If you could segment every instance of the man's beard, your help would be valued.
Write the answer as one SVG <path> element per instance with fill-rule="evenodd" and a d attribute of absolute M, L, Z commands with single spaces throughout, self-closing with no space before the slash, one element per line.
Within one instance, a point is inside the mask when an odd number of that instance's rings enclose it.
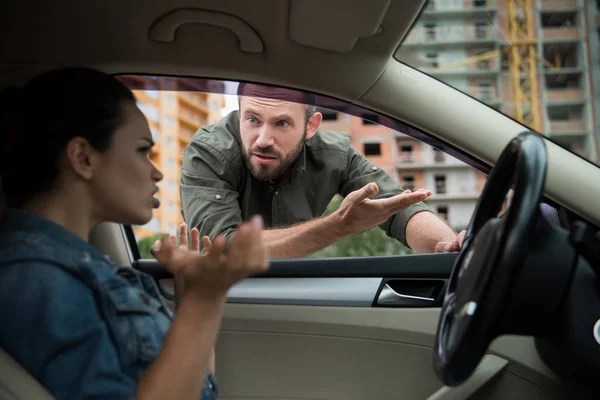
<path fill-rule="evenodd" d="M 271 147 L 264 148 L 257 146 L 243 152 L 243 157 L 245 162 L 253 177 L 259 180 L 264 181 L 276 180 L 280 177 L 294 164 L 302 150 L 303 145 L 306 137 L 306 131 L 303 137 L 296 147 L 285 156 L 275 150 Z M 274 169 L 270 169 L 268 165 L 253 165 L 250 160 L 254 152 L 275 157 L 280 161 L 280 165 Z"/>

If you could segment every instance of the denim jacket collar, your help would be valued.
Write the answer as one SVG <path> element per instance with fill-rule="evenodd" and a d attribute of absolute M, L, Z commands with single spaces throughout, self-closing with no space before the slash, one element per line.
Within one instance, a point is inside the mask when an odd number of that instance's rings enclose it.
<path fill-rule="evenodd" d="M 88 264 L 95 262 L 99 262 L 104 265 L 109 265 L 111 261 L 90 244 L 60 225 L 38 215 L 24 210 L 10 208 L 5 210 L 0 217 L 0 235 L 4 237 L 3 239 L 13 243 L 12 250 L 0 256 L 0 263 L 16 260 L 35 259 L 43 258 L 47 260 L 55 259 L 72 267 L 78 267 L 81 263 Z M 47 249 L 47 253 L 42 254 L 38 251 L 28 255 L 26 252 L 27 248 L 31 248 L 35 246 L 41 246 Z"/>

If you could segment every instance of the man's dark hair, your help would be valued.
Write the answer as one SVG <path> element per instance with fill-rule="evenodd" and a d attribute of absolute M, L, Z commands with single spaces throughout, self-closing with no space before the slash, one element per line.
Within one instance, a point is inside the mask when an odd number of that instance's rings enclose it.
<path fill-rule="evenodd" d="M 59 178 L 61 157 L 69 141 L 76 137 L 85 138 L 91 146 L 100 151 L 106 151 L 112 143 L 115 130 L 124 122 L 123 105 L 126 101 L 135 104 L 135 96 L 124 84 L 111 76 L 96 70 L 84 68 L 66 68 L 50 71 L 35 78 L 22 88 L 11 87 L 0 91 L 0 174 L 8 206 L 19 207 L 35 196 L 53 189 Z"/>
<path fill-rule="evenodd" d="M 304 92 L 292 89 L 288 89 L 292 92 L 302 93 L 302 98 L 301 102 L 306 105 L 306 114 L 305 123 L 307 124 L 312 116 L 316 111 L 317 107 L 316 106 L 316 95 L 312 94 L 313 93 Z M 240 82 L 238 86 L 237 93 L 239 100 L 239 96 L 244 96 L 244 89 L 248 83 L 244 82 Z"/>

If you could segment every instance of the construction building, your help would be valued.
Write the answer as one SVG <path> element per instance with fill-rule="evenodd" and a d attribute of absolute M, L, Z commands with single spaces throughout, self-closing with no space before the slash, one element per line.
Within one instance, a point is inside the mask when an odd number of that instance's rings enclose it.
<path fill-rule="evenodd" d="M 136 97 L 138 106 L 147 118 L 156 145 L 152 149 L 150 159 L 165 177 L 159 184 L 159 191 L 157 195 L 161 202 L 160 208 L 153 211 L 153 219 L 144 226 L 133 227 L 137 239 L 157 233 L 175 233 L 179 224 L 182 223 L 180 196 L 179 190 L 180 170 L 183 160 L 183 151 L 193 136 L 199 128 L 217 121 L 224 106 L 223 96 L 219 94 L 206 93 L 206 87 L 200 87 L 192 80 L 131 76 L 120 78 L 134 87 L 139 86 L 142 81 L 147 89 L 133 91 Z"/>
<path fill-rule="evenodd" d="M 325 109 L 319 109 L 324 117 L 321 126 L 323 130 L 335 131 L 349 136 L 352 145 L 359 151 L 365 154 L 366 158 L 381 168 L 405 189 L 416 190 L 423 188 L 432 190 L 433 196 L 426 201 L 430 207 L 455 230 L 465 229 L 471 217 L 477 200 L 486 180 L 486 176 L 468 165 L 403 133 L 395 131 L 377 123 L 378 119 L 376 115 L 366 114 L 362 118 Z"/>
<path fill-rule="evenodd" d="M 396 58 L 437 78 L 546 135 L 552 140 L 587 159 L 597 162 L 600 137 L 600 80 L 599 1 L 569 0 L 429 0 L 426 9 L 402 46 Z M 397 170 L 397 178 L 405 187 L 424 187 L 433 189 L 434 195 L 430 204 L 456 229 L 463 228 L 468 222 L 486 178 L 471 168 L 405 135 L 397 134 L 395 142 L 391 142 L 388 136 L 381 134 L 383 156 L 379 156 L 393 171 Z M 353 141 L 366 141 L 358 130 Z"/>

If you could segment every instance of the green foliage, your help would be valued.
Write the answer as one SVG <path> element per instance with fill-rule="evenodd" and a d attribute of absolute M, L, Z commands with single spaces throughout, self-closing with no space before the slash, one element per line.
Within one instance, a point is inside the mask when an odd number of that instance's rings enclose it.
<path fill-rule="evenodd" d="M 395 239 L 389 237 L 378 226 L 356 235 L 342 239 L 342 240 L 324 249 L 309 256 L 311 258 L 355 257 L 377 256 L 411 254 L 412 250 L 406 247 Z M 328 214 L 336 210 L 340 205 L 343 199 L 340 195 L 334 197 L 328 206 L 324 214 Z"/>
<path fill-rule="evenodd" d="M 138 240 L 138 247 L 140 254 L 141 259 L 153 258 L 150 252 L 151 246 L 155 243 L 153 242 L 157 241 L 169 235 L 165 233 L 158 233 Z"/>

